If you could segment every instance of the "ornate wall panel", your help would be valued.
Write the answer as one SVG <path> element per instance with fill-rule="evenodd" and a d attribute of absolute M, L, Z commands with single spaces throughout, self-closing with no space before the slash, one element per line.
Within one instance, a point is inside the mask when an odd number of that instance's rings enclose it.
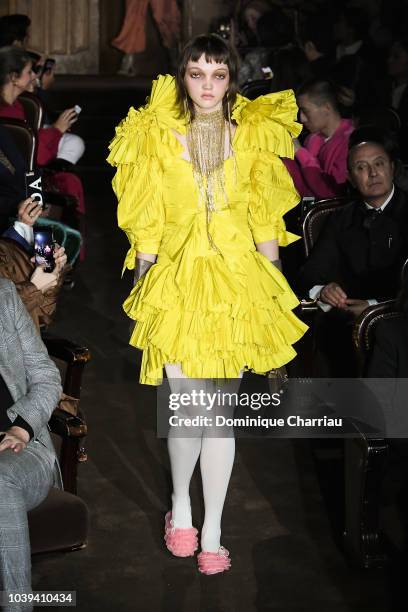
<path fill-rule="evenodd" d="M 28 15 L 32 21 L 29 46 L 32 50 L 53 57 L 57 60 L 57 73 L 86 74 L 97 73 L 99 62 L 99 0 L 0 0 L 0 14 L 15 13 L 22 13 Z"/>

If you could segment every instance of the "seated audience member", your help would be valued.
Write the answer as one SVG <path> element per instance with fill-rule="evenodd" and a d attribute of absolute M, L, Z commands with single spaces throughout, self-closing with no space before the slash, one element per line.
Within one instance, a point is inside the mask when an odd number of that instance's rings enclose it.
<path fill-rule="evenodd" d="M 21 155 L 11 134 L 0 123 L 0 236 L 9 226 L 9 221 L 10 217 L 17 217 L 19 205 L 30 203 L 30 199 L 25 199 L 25 174 L 27 170 L 24 159 Z M 80 236 L 76 231 L 66 227 L 67 239 L 66 241 L 67 250 L 70 255 L 70 263 L 73 263 L 79 250 Z M 56 175 L 64 177 L 67 173 L 59 173 Z M 42 216 L 46 216 L 46 206 Z"/>
<path fill-rule="evenodd" d="M 406 274 L 396 304 L 396 310 L 400 312 L 400 316 L 381 320 L 376 325 L 374 346 L 365 369 L 365 376 L 369 378 L 408 378 L 408 274 Z"/>
<path fill-rule="evenodd" d="M 340 85 L 348 90 L 353 101 L 354 107 L 358 109 L 377 105 L 384 102 L 384 86 L 385 62 L 382 54 L 377 52 L 368 38 L 368 24 L 367 17 L 362 10 L 357 7 L 343 7 L 339 12 L 334 24 L 334 36 L 337 43 L 336 52 L 336 63 L 331 77 Z"/>
<path fill-rule="evenodd" d="M 408 433 L 406 429 L 406 418 L 398 419 L 398 423 L 404 423 L 400 431 L 401 438 L 388 438 L 388 449 L 386 463 L 382 471 L 381 486 L 381 504 L 382 528 L 388 542 L 392 544 L 394 552 L 402 553 L 403 557 L 399 558 L 394 554 L 394 561 L 403 562 L 405 572 L 408 559 L 408 441 Z M 408 274 L 405 274 L 401 291 L 397 299 L 396 308 L 400 313 L 399 317 L 385 318 L 376 324 L 374 345 L 365 368 L 365 376 L 372 379 L 408 379 Z M 400 385 L 394 380 L 391 384 L 392 392 L 387 397 L 394 416 L 401 408 L 406 414 L 405 380 Z M 395 588 L 402 589 L 397 584 Z"/>
<path fill-rule="evenodd" d="M 0 48 L 0 95 L 1 99 L 0 112 L 0 117 L 18 119 L 25 121 L 25 114 L 23 106 L 18 100 L 18 96 L 25 91 L 33 89 L 36 76 L 32 69 L 32 60 L 28 53 L 21 49 L 10 47 Z M 57 157 L 59 143 L 65 133 L 77 119 L 76 111 L 72 108 L 64 111 L 53 125 L 47 128 L 40 128 L 38 135 L 38 144 L 37 163 L 41 166 L 45 165 Z"/>
<path fill-rule="evenodd" d="M 0 97 L 2 102 L 0 106 L 0 117 L 8 117 L 25 120 L 24 110 L 18 99 L 19 95 L 31 87 L 36 76 L 32 71 L 32 60 L 24 50 L 13 47 L 5 47 L 0 49 Z M 63 135 L 78 118 L 74 108 L 65 110 L 51 127 L 40 129 L 38 135 L 38 145 L 37 162 L 41 167 L 57 157 L 59 144 Z M 81 180 L 75 175 L 68 172 L 57 172 L 49 178 L 50 185 L 45 185 L 50 191 L 53 185 L 58 191 L 67 193 L 77 198 L 78 204 L 78 212 L 83 214 L 85 210 L 84 196 Z"/>
<path fill-rule="evenodd" d="M 61 488 L 61 478 L 54 449 L 47 426 L 50 417 L 60 398 L 61 384 L 59 372 L 49 357 L 46 349 L 12 282 L 0 278 L 0 321 L 1 325 L 0 360 L 0 481 L 0 590 L 26 592 L 31 589 L 31 561 L 27 511 L 39 505 L 46 497 L 52 485 Z M 3 610 L 32 609 L 31 606 L 5 606 Z"/>
<path fill-rule="evenodd" d="M 315 15 L 308 18 L 306 22 L 300 27 L 300 42 L 306 58 L 309 63 L 309 68 L 311 73 L 311 77 L 323 80 L 329 80 L 332 76 L 332 71 L 334 63 L 333 52 L 333 33 L 331 25 L 328 18 Z"/>
<path fill-rule="evenodd" d="M 388 60 L 388 72 L 393 80 L 389 101 L 390 106 L 396 110 L 401 122 L 399 141 L 401 156 L 404 161 L 408 161 L 408 37 L 395 42 L 391 50 Z"/>
<path fill-rule="evenodd" d="M 51 323 L 52 317 L 56 307 L 56 302 L 64 277 L 64 269 L 67 259 L 64 248 L 56 245 L 54 254 L 55 266 L 53 272 L 45 272 L 42 266 L 36 266 L 32 256 L 33 248 L 33 226 L 41 213 L 41 207 L 29 198 L 20 204 L 18 212 L 18 218 L 13 227 L 8 229 L 0 238 L 0 277 L 13 281 L 22 300 L 38 329 Z"/>
<path fill-rule="evenodd" d="M 300 274 L 300 290 L 302 294 L 308 292 L 310 298 L 317 299 L 322 312 L 316 323 L 316 335 L 318 348 L 328 365 L 330 374 L 343 376 L 352 375 L 351 326 L 353 319 L 360 314 L 372 303 L 395 298 L 399 287 L 402 267 L 408 256 L 408 199 L 406 194 L 393 185 L 395 145 L 375 128 L 367 126 L 355 131 L 351 137 L 348 161 L 349 177 L 357 192 L 357 196 L 353 201 L 331 214 Z"/>
<path fill-rule="evenodd" d="M 267 13 L 270 8 L 269 0 L 250 0 L 245 6 L 242 14 L 243 30 L 240 34 L 241 38 L 241 43 L 245 46 L 255 46 L 259 45 L 259 39 L 257 29 L 257 25 L 259 20 L 263 14 Z"/>
<path fill-rule="evenodd" d="M 374 107 L 367 109 L 352 119 L 356 129 L 361 126 L 374 125 L 384 133 L 388 134 L 398 145 L 398 159 L 394 159 L 394 184 L 403 191 L 408 192 L 408 169 L 404 164 L 401 152 L 400 126 L 401 126 L 400 120 L 395 110 L 389 107 Z"/>
<path fill-rule="evenodd" d="M 242 85 L 249 81 L 263 79 L 265 75 L 262 69 L 270 66 L 270 59 L 271 51 L 284 47 L 291 43 L 294 38 L 294 28 L 292 20 L 284 14 L 279 7 L 273 7 L 269 6 L 269 10 L 265 13 L 261 15 L 254 21 L 253 19 L 255 7 L 260 3 L 254 2 L 249 5 L 245 10 L 248 15 L 249 23 L 255 28 L 254 32 L 256 36 L 256 47 L 247 53 L 241 64 L 238 75 L 239 84 Z"/>
<path fill-rule="evenodd" d="M 9 46 L 15 46 L 25 48 L 27 45 L 29 38 L 29 33 L 31 22 L 30 18 L 26 15 L 20 14 L 11 14 L 0 17 L 0 47 Z"/>
<path fill-rule="evenodd" d="M 303 50 L 295 46 L 291 46 L 287 48 L 280 49 L 273 54 L 270 62 L 273 74 L 270 84 L 270 91 L 275 92 L 287 89 L 297 90 L 301 84 L 310 78 L 310 67 Z"/>
<path fill-rule="evenodd" d="M 18 205 L 25 199 L 25 174 L 27 170 L 26 164 L 17 147 L 10 133 L 0 125 L 0 234 L 9 226 L 9 218 L 17 216 Z"/>
<path fill-rule="evenodd" d="M 43 105 L 45 116 L 43 128 L 54 128 L 50 115 L 55 116 L 58 115 L 48 108 L 47 99 L 47 92 L 52 86 L 55 80 L 55 64 L 50 65 L 46 64 L 47 60 L 45 56 L 39 56 L 30 52 L 33 62 L 33 70 L 37 76 L 34 80 L 33 93 L 40 99 Z M 59 170 L 70 172 L 82 156 L 85 150 L 85 144 L 83 139 L 78 135 L 65 130 L 58 144 L 57 156 L 46 166 Z M 31 91 L 31 86 L 28 90 Z"/>
<path fill-rule="evenodd" d="M 367 42 L 368 21 L 364 11 L 357 7 L 346 7 L 342 6 L 339 10 L 335 19 L 333 33 L 336 44 L 336 60 L 339 61 L 345 57 L 355 56 L 355 60 L 361 54 L 364 58 L 368 53 L 367 47 L 370 48 Z"/>
<path fill-rule="evenodd" d="M 310 133 L 302 147 L 297 139 L 294 140 L 295 150 L 295 160 L 283 160 L 294 181 L 296 187 L 301 196 L 313 196 L 318 199 L 334 197 L 344 193 L 347 183 L 347 163 L 348 139 L 353 130 L 353 125 L 350 119 L 342 119 L 339 108 L 339 93 L 330 81 L 311 80 L 302 85 L 297 93 L 297 99 L 300 121 Z"/>

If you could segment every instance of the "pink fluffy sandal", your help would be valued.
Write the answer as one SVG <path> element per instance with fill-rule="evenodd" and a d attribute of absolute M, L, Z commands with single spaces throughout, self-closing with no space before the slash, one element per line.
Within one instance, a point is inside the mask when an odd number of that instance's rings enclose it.
<path fill-rule="evenodd" d="M 218 552 L 207 552 L 203 551 L 198 554 L 197 558 L 198 564 L 198 568 L 200 572 L 206 575 L 210 575 L 218 573 L 223 572 L 230 569 L 231 565 L 231 561 L 229 557 L 229 551 L 222 546 L 220 546 Z"/>
<path fill-rule="evenodd" d="M 193 527 L 189 528 L 178 528 L 174 527 L 171 513 L 169 510 L 165 517 L 165 533 L 164 538 L 167 548 L 174 556 L 183 557 L 193 556 L 198 547 L 197 529 Z"/>

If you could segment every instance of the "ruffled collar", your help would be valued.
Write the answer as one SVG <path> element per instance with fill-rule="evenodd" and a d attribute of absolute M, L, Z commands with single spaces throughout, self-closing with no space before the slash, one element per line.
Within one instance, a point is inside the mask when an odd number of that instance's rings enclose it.
<path fill-rule="evenodd" d="M 232 119 L 238 124 L 234 138 L 234 149 L 239 150 L 267 150 L 283 157 L 293 157 L 293 145 L 292 138 L 298 136 L 302 129 L 301 125 L 296 121 L 298 109 L 293 91 L 287 90 L 260 96 L 252 101 L 242 95 L 238 94 L 232 110 Z M 187 127 L 187 116 L 181 112 L 178 105 L 175 78 L 170 75 L 159 75 L 153 82 L 151 93 L 142 111 L 146 118 L 150 116 L 162 128 L 170 128 L 184 135 Z"/>

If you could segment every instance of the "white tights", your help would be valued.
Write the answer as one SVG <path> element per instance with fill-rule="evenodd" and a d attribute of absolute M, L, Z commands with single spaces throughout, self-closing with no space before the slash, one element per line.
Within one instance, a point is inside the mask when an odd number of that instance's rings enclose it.
<path fill-rule="evenodd" d="M 197 429 L 197 437 L 191 437 L 191 430 L 183 438 L 179 428 L 173 427 L 169 430 L 168 445 L 173 484 L 172 503 L 172 516 L 175 527 L 187 528 L 192 526 L 191 508 L 189 490 L 191 478 L 199 456 L 203 490 L 205 513 L 204 523 L 201 534 L 201 549 L 210 552 L 217 552 L 220 546 L 221 520 L 224 503 L 233 465 L 235 452 L 235 441 L 232 430 L 229 430 L 229 437 L 215 437 L 204 435 Z M 172 393 L 190 392 L 194 389 L 204 389 L 208 392 L 214 392 L 216 388 L 214 381 L 190 379 L 183 374 L 179 364 L 167 364 L 165 368 Z M 214 416 L 214 410 L 209 413 L 204 408 L 200 414 Z M 195 409 L 193 417 L 199 414 L 199 409 Z M 237 392 L 236 380 L 232 382 Z M 227 391 L 232 392 L 230 383 Z"/>

